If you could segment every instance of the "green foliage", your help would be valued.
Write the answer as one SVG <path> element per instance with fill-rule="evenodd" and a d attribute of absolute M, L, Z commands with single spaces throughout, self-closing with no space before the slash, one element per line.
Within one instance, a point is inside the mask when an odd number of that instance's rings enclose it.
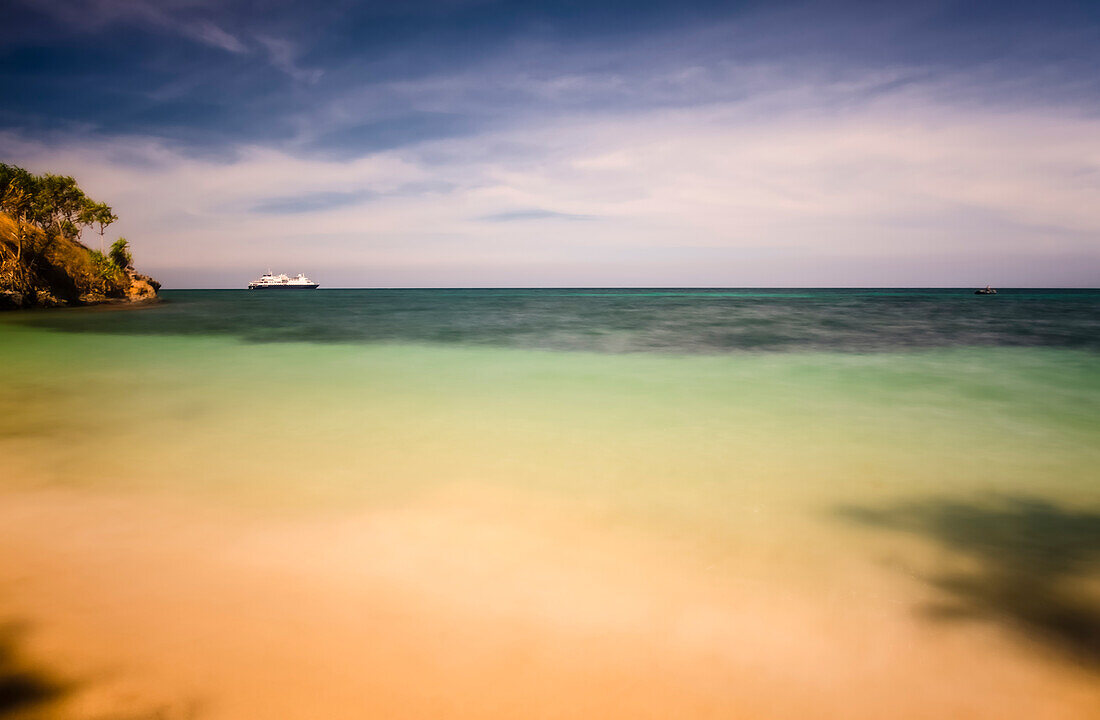
<path fill-rule="evenodd" d="M 112 244 L 108 253 L 108 257 L 113 265 L 121 270 L 131 269 L 133 266 L 133 259 L 129 249 L 128 241 L 121 237 Z"/>
<path fill-rule="evenodd" d="M 102 252 L 104 230 L 118 219 L 109 205 L 95 201 L 87 196 L 72 177 L 52 174 L 36 175 L 16 166 L 0 163 L 0 211 L 10 216 L 14 223 L 0 242 L 0 287 L 34 295 L 42 290 L 66 297 L 73 301 L 87 293 L 116 297 L 124 295 L 131 283 L 133 260 L 128 243 L 123 237 L 114 242 L 106 253 Z M 96 227 L 100 236 L 100 251 L 91 251 L 76 241 L 87 227 Z"/>
<path fill-rule="evenodd" d="M 91 201 L 77 185 L 73 177 L 46 174 L 37 178 L 37 189 L 32 206 L 34 214 L 34 221 L 45 230 L 69 238 L 75 238 L 80 230 L 77 222 L 81 219 L 82 211 Z"/>
<path fill-rule="evenodd" d="M 20 221 L 29 223 L 33 210 L 34 201 L 38 190 L 38 179 L 22 168 L 0 163 L 0 209 Z"/>
<path fill-rule="evenodd" d="M 100 233 L 117 219 L 108 205 L 96 202 L 86 196 L 72 177 L 51 174 L 35 175 L 22 168 L 0 163 L 0 209 L 22 222 L 33 224 L 48 234 L 73 239 L 79 237 L 83 228 L 93 224 L 100 224 Z"/>
<path fill-rule="evenodd" d="M 104 203 L 100 203 L 88 200 L 80 211 L 79 222 L 83 225 L 97 225 L 101 239 L 101 244 L 106 227 L 117 221 L 118 217 L 114 215 L 111 207 Z"/>
<path fill-rule="evenodd" d="M 128 271 L 132 269 L 133 263 L 128 244 L 124 238 L 120 238 L 111 245 L 107 254 L 94 250 L 90 250 L 89 255 L 93 268 L 93 275 L 91 279 L 97 291 L 109 296 L 120 295 L 129 283 Z"/>
<path fill-rule="evenodd" d="M 103 278 L 112 270 L 112 266 L 108 258 L 101 252 L 94 250 L 89 250 L 89 256 L 96 273 L 99 277 Z"/>
<path fill-rule="evenodd" d="M 98 292 L 109 296 L 119 294 L 126 283 L 126 277 L 125 268 L 118 265 L 110 256 L 95 250 L 90 250 L 89 255 L 94 269 L 92 282 Z"/>

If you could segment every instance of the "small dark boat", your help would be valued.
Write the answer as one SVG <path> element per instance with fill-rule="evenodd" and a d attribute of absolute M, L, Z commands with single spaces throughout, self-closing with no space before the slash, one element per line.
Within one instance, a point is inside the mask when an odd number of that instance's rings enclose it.
<path fill-rule="evenodd" d="M 976 290 L 974 294 L 979 295 L 990 295 L 997 294 L 997 290 L 994 289 L 987 285 L 986 287 L 982 289 Z"/>

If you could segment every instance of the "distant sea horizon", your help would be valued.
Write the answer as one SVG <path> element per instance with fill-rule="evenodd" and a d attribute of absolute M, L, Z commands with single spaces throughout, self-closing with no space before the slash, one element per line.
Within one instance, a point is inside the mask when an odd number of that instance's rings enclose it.
<path fill-rule="evenodd" d="M 334 286 L 322 285 L 316 289 L 343 290 L 429 290 L 433 289 L 448 290 L 492 290 L 497 289 L 520 290 L 590 290 L 599 289 L 644 290 L 648 289 L 693 290 L 703 289 L 726 290 L 736 289 L 747 290 L 783 290 L 796 289 L 821 290 L 978 290 L 986 285 L 963 286 L 939 285 L 909 285 L 887 286 L 842 285 L 828 286 L 770 285 L 755 286 L 743 285 L 437 285 L 392 285 Z M 1099 284 L 1088 286 L 1064 285 L 1040 286 L 990 286 L 998 290 L 1100 290 Z M 240 286 L 163 286 L 168 290 L 237 290 L 246 289 L 247 281 Z"/>

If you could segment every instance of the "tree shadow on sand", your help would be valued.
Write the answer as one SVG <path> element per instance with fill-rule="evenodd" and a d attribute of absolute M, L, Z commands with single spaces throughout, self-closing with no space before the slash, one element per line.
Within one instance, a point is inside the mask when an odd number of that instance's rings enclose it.
<path fill-rule="evenodd" d="M 0 624 L 0 719 L 20 716 L 29 712 L 42 710 L 61 698 L 68 690 L 68 686 L 48 672 L 29 664 L 20 657 L 18 646 L 25 628 L 15 623 Z"/>
<path fill-rule="evenodd" d="M 27 629 L 24 623 L 8 621 L 0 624 L 0 720 L 53 717 L 57 711 L 56 707 L 71 694 L 79 689 L 78 684 L 61 678 L 46 668 L 33 664 L 24 657 L 20 647 Z M 194 720 L 200 716 L 201 705 L 196 700 L 137 712 L 82 717 L 82 720 Z M 64 718 L 73 718 L 68 714 L 63 714 Z"/>
<path fill-rule="evenodd" d="M 924 578 L 944 594 L 943 602 L 924 608 L 929 618 L 941 621 L 981 618 L 999 621 L 1047 644 L 1079 662 L 1100 672 L 1100 512 L 1062 507 L 1037 498 L 1013 496 L 973 503 L 944 499 L 905 503 L 880 509 L 845 507 L 839 509 L 840 516 L 859 524 L 928 537 L 963 562 L 948 562 Z"/>

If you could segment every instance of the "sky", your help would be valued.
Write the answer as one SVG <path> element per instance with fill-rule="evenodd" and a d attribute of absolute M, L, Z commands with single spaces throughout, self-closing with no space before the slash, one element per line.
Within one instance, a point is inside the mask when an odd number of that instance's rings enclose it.
<path fill-rule="evenodd" d="M 410 0 L 403 2 L 192 0 L 0 0 L 0 161 L 75 177 L 93 198 L 110 203 L 121 218 L 106 234 L 130 239 L 138 265 L 170 287 L 241 287 L 265 270 L 307 274 L 325 287 L 742 286 L 1096 286 L 1100 284 L 1100 1 L 791 2 Z"/>

